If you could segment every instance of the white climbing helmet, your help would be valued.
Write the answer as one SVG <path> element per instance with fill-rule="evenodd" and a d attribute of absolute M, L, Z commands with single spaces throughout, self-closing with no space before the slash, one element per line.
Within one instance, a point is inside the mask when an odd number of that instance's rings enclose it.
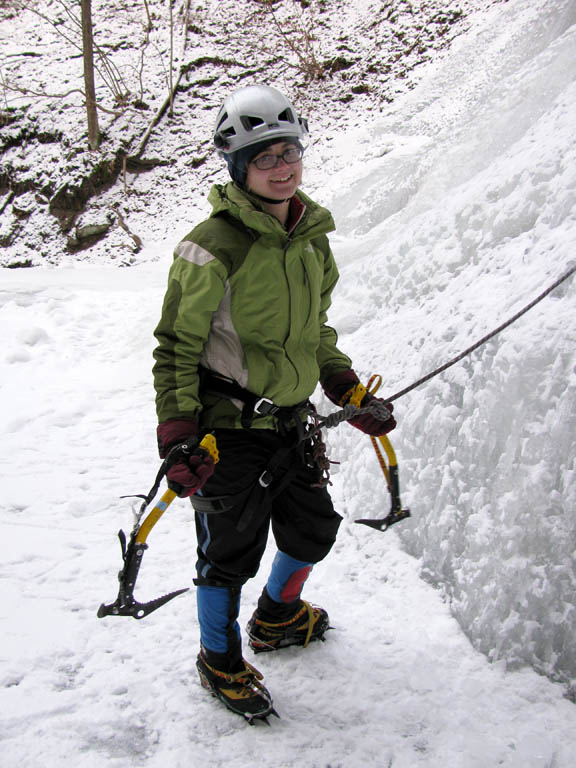
<path fill-rule="evenodd" d="M 292 137 L 302 140 L 308 135 L 308 125 L 306 120 L 299 117 L 291 101 L 275 88 L 263 85 L 250 85 L 237 90 L 227 97 L 219 111 L 214 132 L 214 144 L 219 151 L 226 155 L 248 146 L 277 137 Z"/>

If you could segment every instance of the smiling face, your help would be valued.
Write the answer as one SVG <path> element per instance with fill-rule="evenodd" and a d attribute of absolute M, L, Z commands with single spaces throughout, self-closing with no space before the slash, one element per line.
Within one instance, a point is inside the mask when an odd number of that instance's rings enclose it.
<path fill-rule="evenodd" d="M 260 196 L 270 198 L 274 200 L 286 200 L 294 195 L 302 180 L 302 160 L 288 165 L 281 157 L 276 167 L 266 170 L 259 170 L 252 161 L 248 164 L 246 182 L 246 187 Z M 265 155 L 281 155 L 285 150 L 294 145 L 290 142 L 279 142 L 266 148 L 256 156 L 254 160 Z"/>

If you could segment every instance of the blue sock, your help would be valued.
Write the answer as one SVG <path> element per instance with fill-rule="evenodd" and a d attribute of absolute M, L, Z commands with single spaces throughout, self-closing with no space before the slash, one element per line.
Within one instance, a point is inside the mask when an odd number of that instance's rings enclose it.
<path fill-rule="evenodd" d="M 237 621 L 241 592 L 240 588 L 234 588 L 207 586 L 197 586 L 197 606 L 201 635 L 201 642 L 204 648 L 212 652 L 224 654 L 241 645 L 240 627 Z"/>

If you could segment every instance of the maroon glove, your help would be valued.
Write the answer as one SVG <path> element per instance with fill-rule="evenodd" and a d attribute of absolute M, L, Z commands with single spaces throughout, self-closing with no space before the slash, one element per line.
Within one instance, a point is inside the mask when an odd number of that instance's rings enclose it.
<path fill-rule="evenodd" d="M 350 424 L 366 434 L 376 437 L 391 432 L 396 426 L 396 421 L 392 415 L 393 407 L 392 403 L 387 403 L 381 398 L 377 398 L 368 392 L 362 401 L 361 406 L 363 407 L 374 401 L 382 406 L 383 415 L 381 416 L 370 413 L 362 414 L 356 418 L 349 420 Z M 389 413 L 386 417 L 384 409 Z"/>
<path fill-rule="evenodd" d="M 355 372 L 351 369 L 347 369 L 332 375 L 322 383 L 323 390 L 328 398 L 335 404 L 341 406 L 347 402 L 355 386 L 360 383 L 359 379 Z"/>
<path fill-rule="evenodd" d="M 188 455 L 173 465 L 167 472 L 168 486 L 182 498 L 189 497 L 201 489 L 214 472 L 215 467 L 214 460 L 207 452 L 202 449 L 198 449 L 198 452 L 194 452 Z"/>
<path fill-rule="evenodd" d="M 375 402 L 381 405 L 382 416 L 370 413 L 364 413 L 355 418 L 348 420 L 351 425 L 368 435 L 377 436 L 386 434 L 396 428 L 396 421 L 392 415 L 393 405 L 367 392 L 361 402 L 361 407 L 365 407 L 370 403 Z M 347 404 L 355 388 L 360 382 L 355 372 L 351 368 L 330 376 L 322 385 L 326 396 L 337 405 L 343 406 Z"/>
<path fill-rule="evenodd" d="M 215 467 L 213 458 L 203 449 L 178 452 L 178 447 L 190 439 L 197 436 L 198 430 L 197 421 L 192 419 L 171 419 L 158 425 L 157 429 L 158 449 L 161 458 L 166 458 L 173 448 L 175 452 L 175 460 L 166 473 L 169 487 L 177 493 L 182 498 L 190 496 L 199 490 L 213 473 Z"/>
<path fill-rule="evenodd" d="M 176 445 L 184 442 L 189 438 L 198 434 L 198 422 L 194 419 L 171 419 L 159 424 L 157 428 L 157 439 L 160 458 L 164 459 L 168 454 L 171 448 Z"/>

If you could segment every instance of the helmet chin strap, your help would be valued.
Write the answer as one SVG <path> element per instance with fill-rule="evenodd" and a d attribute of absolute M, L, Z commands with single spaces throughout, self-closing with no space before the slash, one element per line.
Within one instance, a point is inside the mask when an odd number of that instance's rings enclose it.
<path fill-rule="evenodd" d="M 275 205 L 276 204 L 281 204 L 289 201 L 292 198 L 288 198 L 280 200 L 273 199 L 266 197 L 263 196 L 253 192 L 249 193 L 261 200 L 269 204 Z"/>
<path fill-rule="evenodd" d="M 238 187 L 251 196 L 266 203 L 274 205 L 283 203 L 287 202 L 292 198 L 279 199 L 281 200 L 266 197 L 257 193 L 251 189 L 248 188 L 245 184 L 241 184 L 237 182 Z"/>

